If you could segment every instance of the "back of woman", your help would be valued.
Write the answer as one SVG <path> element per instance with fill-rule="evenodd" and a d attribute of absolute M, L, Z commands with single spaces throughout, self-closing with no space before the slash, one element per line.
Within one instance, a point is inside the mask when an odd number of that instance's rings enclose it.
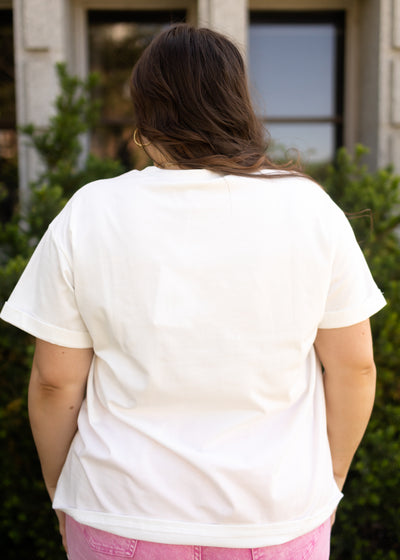
<path fill-rule="evenodd" d="M 134 139 L 154 158 L 155 166 L 90 184 L 78 191 L 49 228 L 1 315 L 40 339 L 32 375 L 31 415 L 34 435 L 54 508 L 68 515 L 67 535 L 70 559 L 99 558 L 112 541 L 115 550 L 133 551 L 136 558 L 192 558 L 195 551 L 233 559 L 233 549 L 258 551 L 258 558 L 301 557 L 323 560 L 329 556 L 329 519 L 341 498 L 341 487 L 371 410 L 371 389 L 357 384 L 342 395 L 333 374 L 332 390 L 322 375 L 321 360 L 326 368 L 326 378 L 347 360 L 335 362 L 325 341 L 357 339 L 360 361 L 373 371 L 372 346 L 366 321 L 384 305 L 345 216 L 317 184 L 297 172 L 277 168 L 266 157 L 262 129 L 250 106 L 242 60 L 234 45 L 217 33 L 180 24 L 165 31 L 148 48 L 132 74 L 132 93 L 137 123 Z M 35 394 L 35 377 L 39 386 L 51 386 L 76 392 L 79 414 L 54 412 L 68 429 L 56 462 L 48 457 L 53 435 L 45 434 L 43 426 L 52 416 L 38 418 L 37 408 L 46 397 Z M 72 377 L 49 372 L 45 365 L 54 346 L 64 348 L 64 354 L 52 359 L 60 372 L 69 350 L 76 352 Z M 347 423 L 355 413 L 354 432 L 345 436 L 340 417 Z M 336 402 L 350 403 L 356 394 L 361 402 L 340 410 Z M 347 367 L 354 380 L 365 366 Z M 324 526 L 325 542 L 318 549 L 316 539 Z"/>

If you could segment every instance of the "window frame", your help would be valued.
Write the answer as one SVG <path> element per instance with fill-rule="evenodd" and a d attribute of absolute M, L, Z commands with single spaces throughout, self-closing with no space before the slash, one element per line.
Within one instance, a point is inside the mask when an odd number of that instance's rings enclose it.
<path fill-rule="evenodd" d="M 249 27 L 253 24 L 284 24 L 291 25 L 324 24 L 328 23 L 335 25 L 336 31 L 334 82 L 335 86 L 334 99 L 334 108 L 332 116 L 319 117 L 307 116 L 303 117 L 287 116 L 272 116 L 268 117 L 260 115 L 261 120 L 267 125 L 272 124 L 330 124 L 334 126 L 334 151 L 345 144 L 345 78 L 346 28 L 346 11 L 342 9 L 334 10 L 266 10 L 249 10 Z"/>
<path fill-rule="evenodd" d="M 147 154 L 144 159 L 142 150 L 137 150 L 132 143 L 133 119 L 133 106 L 129 118 L 124 110 L 112 116 L 106 116 L 107 108 L 110 109 L 110 105 L 105 104 L 106 113 L 101 112 L 98 124 L 90 133 L 90 149 L 99 157 L 117 157 L 117 152 L 123 159 L 128 169 L 134 164 L 140 167 L 148 161 Z M 96 27 L 112 28 L 113 25 L 126 24 L 151 25 L 162 26 L 167 25 L 171 22 L 183 22 L 188 20 L 188 14 L 186 9 L 173 9 L 166 6 L 162 9 L 154 10 L 138 10 L 133 8 L 126 10 L 110 8 L 106 9 L 93 9 L 89 8 L 86 12 L 88 53 L 88 61 L 89 71 L 108 72 L 101 64 L 97 69 L 90 57 L 96 51 L 92 51 L 91 32 L 96 33 Z M 127 78 L 131 70 L 131 66 L 127 73 Z M 134 156 L 135 163 L 131 160 Z M 108 98 L 104 95 L 104 101 Z"/>
<path fill-rule="evenodd" d="M 195 22 L 197 1 L 195 0 L 70 0 L 70 16 L 72 35 L 73 39 L 69 52 L 69 60 L 76 74 L 83 78 L 87 77 L 89 70 L 89 52 L 88 29 L 88 12 L 92 10 L 107 11 L 151 11 L 155 12 L 160 11 L 173 11 L 186 10 L 187 14 L 187 21 L 191 23 Z"/>
<path fill-rule="evenodd" d="M 116 11 L 118 10 L 127 11 L 162 11 L 166 10 L 171 11 L 185 10 L 187 14 L 187 22 L 192 23 L 196 23 L 197 13 L 197 0 L 70 0 L 69 8 L 70 34 L 71 40 L 68 46 L 68 57 L 69 66 L 74 69 L 74 74 L 85 80 L 89 73 L 89 60 L 88 11 L 93 10 Z M 90 134 L 85 134 L 82 138 L 82 162 L 86 158 L 90 151 Z"/>
<path fill-rule="evenodd" d="M 13 11 L 11 6 L 7 7 L 0 5 L 0 15 L 2 19 L 2 23 L 10 25 L 14 32 L 14 16 Z M 15 108 L 15 115 L 13 119 L 5 117 L 4 121 L 0 114 L 0 129 L 16 129 L 16 107 Z M 14 83 L 14 87 L 15 89 L 15 51 L 13 51 Z M 16 106 L 16 91 L 14 90 L 14 100 Z"/>
<path fill-rule="evenodd" d="M 12 60 L 9 60 L 10 66 L 12 62 L 13 95 L 14 112 L 12 116 L 8 115 L 4 116 L 0 114 L 0 131 L 11 138 L 9 148 L 11 151 L 11 157 L 6 156 L 1 158 L 0 169 L 0 178 L 6 183 L 6 195 L 0 202 L 0 220 L 4 222 L 8 221 L 12 217 L 15 206 L 18 200 L 18 166 L 19 152 L 17 126 L 17 101 L 16 78 L 16 67 L 15 38 L 15 23 L 13 7 L 10 3 L 0 1 L 0 13 L 1 21 L 4 26 L 10 26 L 12 37 Z"/>

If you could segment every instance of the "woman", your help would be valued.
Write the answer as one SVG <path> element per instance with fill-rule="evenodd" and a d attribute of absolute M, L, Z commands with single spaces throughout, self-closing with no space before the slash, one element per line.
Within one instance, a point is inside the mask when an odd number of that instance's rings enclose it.
<path fill-rule="evenodd" d="M 366 427 L 374 399 L 375 375 L 369 317 L 385 305 L 344 215 L 319 186 L 299 173 L 274 166 L 265 155 L 263 129 L 250 104 L 242 58 L 233 44 L 217 32 L 176 24 L 154 39 L 133 70 L 131 86 L 137 126 L 134 139 L 154 160 L 155 166 L 87 185 L 77 192 L 50 226 L 1 314 L 3 318 L 37 337 L 29 393 L 30 419 L 46 485 L 60 521 L 60 529 L 71 560 L 106 558 L 110 556 L 159 559 L 329 558 L 330 525 L 353 456 Z"/>

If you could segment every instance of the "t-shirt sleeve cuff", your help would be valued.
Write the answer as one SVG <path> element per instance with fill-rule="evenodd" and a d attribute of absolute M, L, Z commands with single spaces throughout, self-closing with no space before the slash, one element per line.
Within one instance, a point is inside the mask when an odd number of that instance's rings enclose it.
<path fill-rule="evenodd" d="M 339 328 L 353 325 L 361 322 L 367 319 L 376 313 L 386 305 L 386 301 L 381 292 L 377 292 L 374 296 L 365 301 L 360 306 L 344 310 L 334 311 L 325 313 L 318 327 L 322 329 Z"/>
<path fill-rule="evenodd" d="M 73 348 L 89 348 L 93 347 L 93 342 L 91 337 L 88 332 L 73 331 L 57 326 L 46 323 L 34 316 L 18 309 L 6 302 L 0 314 L 0 318 L 39 339 L 61 346 Z"/>

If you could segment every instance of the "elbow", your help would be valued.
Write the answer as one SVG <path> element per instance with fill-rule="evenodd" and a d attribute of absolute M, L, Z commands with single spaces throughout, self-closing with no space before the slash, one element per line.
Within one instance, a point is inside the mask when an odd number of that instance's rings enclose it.
<path fill-rule="evenodd" d="M 375 364 L 373 359 L 370 361 L 366 361 L 354 363 L 342 363 L 332 367 L 325 368 L 324 373 L 324 385 L 352 386 L 371 390 L 375 390 L 377 373 Z"/>
<path fill-rule="evenodd" d="M 366 380 L 370 380 L 375 382 L 376 378 L 376 365 L 372 356 L 369 360 L 359 364 L 355 368 L 355 374 L 362 379 Z"/>
<path fill-rule="evenodd" d="M 372 359 L 371 363 L 363 367 L 360 372 L 360 375 L 365 377 L 374 378 L 375 380 L 376 376 L 376 366 L 374 361 Z"/>
<path fill-rule="evenodd" d="M 369 391 L 371 391 L 375 398 L 377 373 L 376 368 L 374 361 L 372 361 L 372 363 L 367 367 L 362 370 L 360 374 L 361 379 L 364 380 L 364 384 L 369 387 Z"/>
<path fill-rule="evenodd" d="M 49 371 L 44 371 L 33 362 L 29 386 L 29 391 L 34 391 L 41 395 L 44 399 L 46 397 L 51 398 L 62 393 L 71 390 L 71 384 L 64 381 L 58 376 L 49 374 Z"/>
<path fill-rule="evenodd" d="M 37 385 L 37 388 L 43 396 L 47 396 L 50 397 L 57 394 L 62 390 L 61 388 L 54 385 L 39 381 Z"/>
<path fill-rule="evenodd" d="M 30 381 L 30 388 L 34 388 L 44 394 L 53 394 L 58 391 L 60 387 L 56 384 L 38 367 L 34 360 L 32 367 Z"/>
<path fill-rule="evenodd" d="M 360 389 L 365 391 L 375 397 L 376 387 L 376 377 L 377 379 L 376 371 L 376 367 L 373 361 L 370 365 L 366 366 L 359 371 L 354 382 Z"/>
<path fill-rule="evenodd" d="M 39 370 L 35 370 L 35 368 L 32 368 L 31 376 L 30 378 L 28 396 L 30 401 L 39 399 L 45 401 L 50 401 L 56 398 L 60 393 L 60 387 L 50 382 L 41 376 Z"/>

